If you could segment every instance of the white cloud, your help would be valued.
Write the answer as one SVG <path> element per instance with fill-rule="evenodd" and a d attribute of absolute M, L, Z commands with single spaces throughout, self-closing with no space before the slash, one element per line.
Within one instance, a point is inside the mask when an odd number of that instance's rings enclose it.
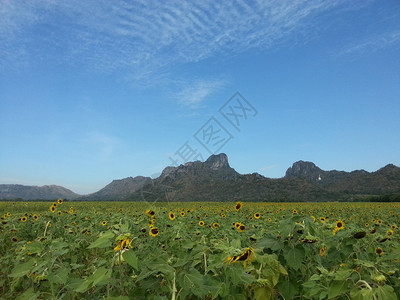
<path fill-rule="evenodd" d="M 192 108 L 196 108 L 200 106 L 203 102 L 205 100 L 209 97 L 225 84 L 224 81 L 218 81 L 220 80 L 213 81 L 200 80 L 189 83 L 185 83 L 181 91 L 177 93 L 175 97 L 177 101 L 187 107 Z"/>
<path fill-rule="evenodd" d="M 313 17 L 336 6 L 340 1 L 326 1 L 322 0 L 302 1 L 248 1 L 244 0 L 230 1 L 129 1 L 86 1 L 76 0 L 62 1 L 48 0 L 26 1 L 7 1 L 0 1 L 0 37 L 4 42 L 0 49 L 0 64 L 11 64 L 22 59 L 14 53 L 25 53 L 24 58 L 27 63 L 35 61 L 46 52 L 46 59 L 62 59 L 66 64 L 80 65 L 106 72 L 111 72 L 122 69 L 138 80 L 150 80 L 161 72 L 167 72 L 176 64 L 199 61 L 217 54 L 233 55 L 251 48 L 268 48 L 280 43 L 289 38 L 290 34 L 300 28 L 299 33 L 306 34 L 307 23 L 312 26 Z"/>
<path fill-rule="evenodd" d="M 335 57 L 347 56 L 348 55 L 371 53 L 388 47 L 396 44 L 400 45 L 400 30 L 385 33 L 364 39 L 351 44 L 344 47 L 335 53 Z"/>

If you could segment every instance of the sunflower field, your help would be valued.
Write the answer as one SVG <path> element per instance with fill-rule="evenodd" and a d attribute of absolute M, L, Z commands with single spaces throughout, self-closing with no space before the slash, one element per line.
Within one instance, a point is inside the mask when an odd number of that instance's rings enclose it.
<path fill-rule="evenodd" d="M 231 203 L 186 202 L 181 203 L 95 202 L 71 202 L 60 199 L 54 202 L 0 202 L 1 213 L 0 236 L 0 299 L 241 299 L 400 299 L 400 203 Z"/>

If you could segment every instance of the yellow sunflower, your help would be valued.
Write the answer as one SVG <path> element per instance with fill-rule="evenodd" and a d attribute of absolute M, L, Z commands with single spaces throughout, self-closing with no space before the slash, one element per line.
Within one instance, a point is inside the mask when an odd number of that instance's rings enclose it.
<path fill-rule="evenodd" d="M 156 216 L 155 215 L 155 212 L 151 210 L 146 210 L 146 212 L 145 212 L 147 216 L 152 217 Z"/>
<path fill-rule="evenodd" d="M 243 206 L 242 202 L 237 202 L 235 206 L 235 210 L 238 211 L 243 207 Z"/>
<path fill-rule="evenodd" d="M 32 217 L 35 221 L 39 219 L 37 218 L 39 218 L 37 214 L 34 214 Z"/>
<path fill-rule="evenodd" d="M 375 249 L 375 253 L 380 256 L 382 256 L 384 253 L 385 252 L 381 249 L 383 248 L 378 247 Z"/>
<path fill-rule="evenodd" d="M 22 222 L 26 222 L 27 221 L 27 217 L 25 216 L 24 215 L 21 219 Z"/>
<path fill-rule="evenodd" d="M 255 213 L 254 216 L 255 219 L 260 219 L 261 215 L 260 213 Z"/>
<path fill-rule="evenodd" d="M 133 248 L 130 242 L 131 242 L 131 239 L 130 238 L 127 238 L 120 240 L 117 245 L 114 249 L 114 251 L 118 251 L 124 249 L 128 249 L 128 247 Z"/>
<path fill-rule="evenodd" d="M 345 224 L 344 223 L 342 220 L 338 220 L 336 223 L 335 229 L 338 231 L 339 230 L 343 229 Z"/>
<path fill-rule="evenodd" d="M 322 257 L 326 256 L 327 247 L 324 245 L 320 248 L 319 255 Z"/>
<path fill-rule="evenodd" d="M 102 221 L 101 225 L 102 223 L 102 226 L 106 226 L 107 225 L 107 221 Z"/>
<path fill-rule="evenodd" d="M 204 226 L 205 222 L 204 224 L 204 221 L 199 221 L 198 224 L 200 226 Z"/>
<path fill-rule="evenodd" d="M 58 205 L 59 204 L 62 204 L 63 202 L 63 200 L 61 198 L 57 200 Z"/>
<path fill-rule="evenodd" d="M 220 227 L 219 226 L 219 223 L 215 222 L 214 224 L 213 222 L 213 227 L 216 228 Z"/>
<path fill-rule="evenodd" d="M 175 214 L 172 212 L 169 213 L 169 218 L 170 220 L 174 220 L 175 218 Z"/>
<path fill-rule="evenodd" d="M 241 232 L 243 232 L 245 229 L 245 225 L 241 224 L 240 225 L 237 229 Z"/>
<path fill-rule="evenodd" d="M 149 234 L 150 236 L 155 237 L 159 234 L 159 232 L 158 228 L 154 227 L 150 229 Z"/>
<path fill-rule="evenodd" d="M 181 211 L 180 214 L 181 217 L 184 217 L 185 216 L 185 212 L 183 211 Z"/>

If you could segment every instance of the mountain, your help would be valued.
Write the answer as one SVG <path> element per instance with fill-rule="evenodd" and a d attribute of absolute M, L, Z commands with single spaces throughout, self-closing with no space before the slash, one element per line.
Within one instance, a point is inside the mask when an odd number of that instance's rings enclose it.
<path fill-rule="evenodd" d="M 365 194 L 372 195 L 376 195 L 400 193 L 400 168 L 392 164 L 390 164 L 374 172 L 368 172 L 364 170 L 358 170 L 350 172 L 331 170 L 333 171 L 323 171 L 312 162 L 299 161 L 296 162 L 286 171 L 285 178 L 296 178 L 305 180 L 323 188 L 330 192 L 340 193 L 348 195 L 361 195 Z"/>
<path fill-rule="evenodd" d="M 222 153 L 217 155 L 211 155 L 205 162 L 195 161 L 186 163 L 176 167 L 166 167 L 158 178 L 154 179 L 147 177 L 140 176 L 115 180 L 97 192 L 82 196 L 62 187 L 56 186 L 46 186 L 40 187 L 16 185 L 0 185 L 0 199 L 9 199 L 22 198 L 26 200 L 67 198 L 72 200 L 145 201 L 153 202 L 160 201 L 262 201 L 268 202 L 285 201 L 363 201 L 373 196 L 378 197 L 385 195 L 400 195 L 400 168 L 392 164 L 386 166 L 374 172 L 368 172 L 364 170 L 358 170 L 350 172 L 333 170 L 327 171 L 323 170 L 311 162 L 303 161 L 298 161 L 288 168 L 284 177 L 276 179 L 267 178 L 257 173 L 249 174 L 240 174 L 229 165 L 227 154 Z"/>
<path fill-rule="evenodd" d="M 329 192 L 305 180 L 293 178 L 270 179 L 256 173 L 243 175 L 238 173 L 229 166 L 227 155 L 222 153 L 218 155 L 212 155 L 203 163 L 198 161 L 194 162 L 190 162 L 175 168 L 167 167 L 158 178 L 149 183 L 144 185 L 143 188 L 129 196 L 127 199 L 134 201 L 234 201 L 238 200 L 243 201 L 278 201 L 287 200 L 308 201 L 312 197 L 316 199 L 317 195 L 324 199 L 335 199 L 339 196 L 333 192 Z"/>
<path fill-rule="evenodd" d="M 16 184 L 0 184 L 0 199 L 15 199 L 20 198 L 26 200 L 42 199 L 45 200 L 54 200 L 59 198 L 68 199 L 75 199 L 81 195 L 72 192 L 72 191 L 61 186 L 54 185 L 36 186 L 27 186 Z"/>
<path fill-rule="evenodd" d="M 151 182 L 151 177 L 136 176 L 135 178 L 130 177 L 119 180 L 114 180 L 109 184 L 97 192 L 77 198 L 77 200 L 103 200 L 114 201 L 125 200 L 126 196 L 140 189 L 145 184 Z"/>

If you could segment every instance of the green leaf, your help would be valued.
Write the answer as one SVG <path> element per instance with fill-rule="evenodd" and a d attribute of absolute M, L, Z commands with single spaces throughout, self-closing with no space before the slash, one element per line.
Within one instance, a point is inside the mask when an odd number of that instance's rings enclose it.
<path fill-rule="evenodd" d="M 393 287 L 392 287 L 388 285 L 384 285 L 382 286 L 378 286 L 378 288 L 374 290 L 374 293 L 377 297 L 377 299 L 393 300 L 397 300 L 397 297 L 394 291 Z"/>
<path fill-rule="evenodd" d="M 297 248 L 293 248 L 284 253 L 284 257 L 289 267 L 294 268 L 292 269 L 298 270 L 301 266 L 302 262 L 304 258 L 304 250 L 302 249 Z"/>
<path fill-rule="evenodd" d="M 293 299 L 299 292 L 299 288 L 296 281 L 286 280 L 284 281 L 280 281 L 277 286 L 279 291 L 284 297 L 284 299 Z"/>
<path fill-rule="evenodd" d="M 52 275 L 48 277 L 49 281 L 53 283 L 64 284 L 67 282 L 68 276 L 69 271 L 67 269 L 63 268 L 58 270 L 57 270 L 54 275 Z"/>
<path fill-rule="evenodd" d="M 208 293 L 208 290 L 203 287 L 203 281 L 204 283 L 203 277 L 200 273 L 200 272 L 195 269 L 191 269 L 190 271 L 184 273 L 183 277 L 183 281 L 181 285 L 185 290 L 189 290 L 195 295 L 199 297 L 203 297 L 204 295 Z"/>
<path fill-rule="evenodd" d="M 335 280 L 329 285 L 328 290 L 328 298 L 333 298 L 348 292 L 347 286 L 347 282 L 344 280 L 340 280 L 342 281 Z"/>
<path fill-rule="evenodd" d="M 106 248 L 111 247 L 111 238 L 115 237 L 114 236 L 114 235 L 111 231 L 107 231 L 102 235 L 95 241 L 90 245 L 87 247 L 88 249 L 97 248 Z"/>
<path fill-rule="evenodd" d="M 268 248 L 272 250 L 272 251 L 276 251 L 280 250 L 284 247 L 283 243 L 279 240 L 275 238 L 271 238 L 269 237 L 261 240 L 260 241 L 257 245 L 257 247 L 266 248 Z"/>
<path fill-rule="evenodd" d="M 30 260 L 24 263 L 17 265 L 11 272 L 10 277 L 18 278 L 23 276 L 29 273 L 35 262 L 33 259 Z"/>
<path fill-rule="evenodd" d="M 107 280 L 111 275 L 111 270 L 109 270 L 103 267 L 101 267 L 95 271 L 95 273 L 88 278 L 88 281 L 93 283 L 93 285 L 96 285 L 102 281 Z"/>
<path fill-rule="evenodd" d="M 138 261 L 137 257 L 135 253 L 132 249 L 129 250 L 124 252 L 122 255 L 126 262 L 136 270 L 138 270 Z"/>
<path fill-rule="evenodd" d="M 335 275 L 334 279 L 337 280 L 346 280 L 353 272 L 353 270 L 347 269 L 343 270 L 341 270 L 336 272 Z"/>
<path fill-rule="evenodd" d="M 74 291 L 79 292 L 77 293 L 82 293 L 87 291 L 89 289 L 91 282 L 87 281 L 89 280 L 84 280 L 79 286 L 74 289 Z"/>
<path fill-rule="evenodd" d="M 35 241 L 26 245 L 26 249 L 28 253 L 36 254 L 41 253 L 44 247 L 42 243 L 43 242 Z"/>
<path fill-rule="evenodd" d="M 34 300 L 38 298 L 40 294 L 40 291 L 39 291 L 35 293 L 34 289 L 32 287 L 28 289 L 24 292 L 24 293 L 15 299 L 16 300 Z"/>
<path fill-rule="evenodd" d="M 254 290 L 254 298 L 257 300 L 268 300 L 272 299 L 272 296 L 273 292 L 271 288 L 266 286 L 262 286 L 264 287 L 256 287 Z"/>
<path fill-rule="evenodd" d="M 373 290 L 368 289 L 364 289 L 358 290 L 359 289 L 355 289 L 350 292 L 350 296 L 352 300 L 372 300 L 374 299 Z"/>

